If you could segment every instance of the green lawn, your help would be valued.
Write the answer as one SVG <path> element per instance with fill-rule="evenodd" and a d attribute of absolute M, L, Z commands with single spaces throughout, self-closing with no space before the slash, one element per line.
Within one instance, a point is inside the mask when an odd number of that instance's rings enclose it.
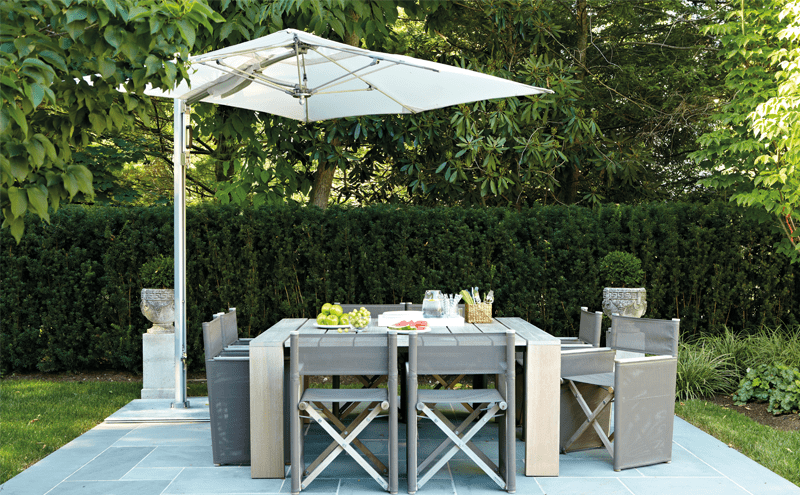
<path fill-rule="evenodd" d="M 740 413 L 700 399 L 695 399 L 676 403 L 676 414 L 688 422 L 694 425 L 800 487 L 800 431 L 780 431 L 758 423 Z"/>
<path fill-rule="evenodd" d="M 2 379 L 0 383 L 0 461 L 0 483 L 4 482 L 34 463 L 100 423 L 108 416 L 129 402 L 140 397 L 142 382 L 91 382 L 87 381 L 67 382 L 9 379 Z M 205 384 L 190 384 L 188 391 L 190 396 L 207 396 Z"/>

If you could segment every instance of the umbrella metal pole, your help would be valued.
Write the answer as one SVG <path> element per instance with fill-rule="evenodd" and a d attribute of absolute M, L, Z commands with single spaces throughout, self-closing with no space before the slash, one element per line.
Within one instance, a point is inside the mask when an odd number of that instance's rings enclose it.
<path fill-rule="evenodd" d="M 172 404 L 171 408 L 189 408 L 189 403 L 186 397 L 186 344 L 187 326 L 186 303 L 186 239 L 185 186 L 186 170 L 189 158 L 189 152 L 187 144 L 187 127 L 190 109 L 183 100 L 176 98 L 174 102 L 174 282 L 175 292 L 174 296 L 175 308 L 175 400 Z"/>

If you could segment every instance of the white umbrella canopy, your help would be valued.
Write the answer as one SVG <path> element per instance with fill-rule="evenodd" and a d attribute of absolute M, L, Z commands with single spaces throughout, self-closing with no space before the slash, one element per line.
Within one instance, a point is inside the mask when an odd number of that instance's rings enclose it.
<path fill-rule="evenodd" d="M 351 116 L 413 113 L 480 100 L 547 93 L 551 91 L 468 70 L 400 55 L 393 55 L 357 48 L 292 29 L 287 29 L 260 38 L 190 58 L 191 88 L 186 80 L 172 91 L 149 90 L 147 95 L 180 98 L 190 104 L 203 102 L 248 109 L 308 122 Z"/>
<path fill-rule="evenodd" d="M 190 58 L 189 80 L 168 91 L 150 88 L 144 92 L 148 95 L 175 99 L 175 119 L 174 255 L 175 265 L 175 407 L 190 407 L 186 397 L 186 248 L 185 181 L 189 152 L 185 129 L 189 127 L 188 107 L 198 101 L 268 113 L 306 122 L 353 116 L 414 113 L 473 101 L 547 93 L 551 91 L 468 70 L 404 56 L 364 50 L 292 29 L 287 29 L 257 39 Z"/>

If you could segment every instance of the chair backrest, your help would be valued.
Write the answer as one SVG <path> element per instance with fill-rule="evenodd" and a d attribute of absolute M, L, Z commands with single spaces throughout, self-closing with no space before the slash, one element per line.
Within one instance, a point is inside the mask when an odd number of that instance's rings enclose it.
<path fill-rule="evenodd" d="M 602 320 L 603 313 L 598 311 L 596 312 L 589 312 L 587 307 L 581 307 L 581 312 L 579 334 L 579 339 L 596 347 L 600 346 Z"/>
<path fill-rule="evenodd" d="M 588 348 L 584 347 L 570 350 L 562 350 L 561 355 L 561 377 L 566 378 L 574 376 L 613 372 L 616 353 L 615 349 L 607 348 Z"/>
<path fill-rule="evenodd" d="M 292 374 L 296 372 L 302 375 L 390 375 L 390 369 L 397 369 L 397 333 L 390 331 L 385 334 L 305 334 L 295 331 L 290 334 Z"/>
<path fill-rule="evenodd" d="M 409 353 L 416 352 L 416 374 L 421 375 L 444 374 L 500 374 L 515 368 L 515 333 L 510 330 L 502 333 L 464 334 L 409 334 Z"/>
<path fill-rule="evenodd" d="M 236 312 L 236 308 L 229 308 L 229 313 L 222 313 L 220 317 L 221 319 L 223 343 L 226 346 L 238 341 L 238 330 Z"/>
<path fill-rule="evenodd" d="M 380 314 L 391 311 L 406 311 L 406 303 L 399 303 L 397 304 L 340 304 L 342 307 L 345 313 L 359 309 L 362 307 L 366 308 L 370 313 L 372 318 Z"/>
<path fill-rule="evenodd" d="M 677 357 L 678 353 L 679 329 L 680 319 L 667 320 L 629 317 L 616 315 L 611 315 L 612 324 L 607 336 L 607 346 L 613 349 L 659 355 L 666 355 Z"/>
<path fill-rule="evenodd" d="M 221 314 L 216 314 L 211 322 L 202 322 L 205 355 L 205 359 L 208 360 L 212 359 L 221 353 L 225 345 L 223 341 L 223 331 Z"/>

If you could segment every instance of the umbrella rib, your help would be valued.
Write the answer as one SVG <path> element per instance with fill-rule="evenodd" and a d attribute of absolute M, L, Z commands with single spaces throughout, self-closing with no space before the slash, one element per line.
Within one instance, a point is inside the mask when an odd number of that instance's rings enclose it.
<path fill-rule="evenodd" d="M 195 61 L 198 63 L 221 71 L 229 75 L 241 78 L 250 81 L 259 83 L 265 86 L 285 93 L 293 96 L 292 92 L 282 88 L 281 85 L 288 87 L 293 87 L 292 85 L 263 76 L 263 74 L 250 72 L 239 67 L 232 66 L 220 59 L 216 59 L 216 64 L 214 65 L 206 61 Z M 191 91 L 182 98 L 191 104 L 198 102 L 211 95 L 209 90 L 213 85 L 197 92 Z M 267 60 L 259 64 L 260 69 L 281 61 L 291 57 L 293 53 L 276 57 Z M 254 64 L 246 65 L 247 68 L 252 68 Z"/>
<path fill-rule="evenodd" d="M 335 63 L 336 62 L 317 51 L 316 48 L 323 48 L 335 50 L 353 55 L 368 57 L 380 61 L 386 61 L 398 65 L 405 65 L 416 68 L 428 70 L 434 72 L 440 72 L 439 69 L 432 67 L 427 67 L 423 65 L 410 63 L 403 60 L 394 59 L 390 57 L 379 56 L 374 52 L 366 51 L 364 50 L 360 51 L 357 49 L 350 49 L 320 45 L 317 45 L 306 43 L 309 48 Z"/>
<path fill-rule="evenodd" d="M 370 88 L 363 88 L 365 89 L 346 90 L 336 91 L 332 91 L 316 92 L 313 94 L 322 95 L 336 94 L 349 93 L 360 92 L 371 91 L 374 89 Z"/>
<path fill-rule="evenodd" d="M 217 64 L 230 69 L 231 73 L 241 73 L 236 75 L 240 75 L 247 78 L 253 79 L 258 78 L 277 86 L 282 86 L 290 88 L 294 88 L 293 84 L 274 79 L 257 72 L 248 72 L 240 68 L 232 66 L 221 60 L 217 60 Z M 272 64 L 267 64 L 269 65 L 259 67 L 260 70 Z M 204 63 L 204 65 L 211 66 L 210 64 Z M 276 61 L 272 63 L 278 62 Z"/>
<path fill-rule="evenodd" d="M 312 91 L 316 94 L 330 94 L 330 91 L 323 92 L 318 90 L 330 86 L 337 86 L 348 82 L 356 77 L 354 74 L 349 73 L 346 75 L 338 78 L 322 85 Z M 375 69 L 363 74 L 362 77 L 368 76 L 392 67 L 394 65 L 386 65 L 374 68 Z M 358 91 L 373 90 L 376 88 L 372 84 L 367 82 L 369 88 L 365 89 L 355 90 L 352 91 Z M 335 84 L 332 83 L 348 76 L 348 75 L 352 75 L 352 79 L 343 80 Z M 356 70 L 359 71 L 375 66 L 371 64 Z M 338 92 L 348 92 L 346 90 Z"/>
<path fill-rule="evenodd" d="M 378 87 L 373 85 L 364 79 L 359 75 L 349 70 L 334 60 L 322 53 L 312 47 L 310 48 L 320 55 L 349 73 L 356 78 L 357 78 L 366 84 L 370 87 L 379 92 L 412 114 L 417 113 L 413 109 L 402 103 Z M 375 59 L 378 57 L 370 57 Z"/>
<path fill-rule="evenodd" d="M 313 93 L 318 93 L 320 89 L 327 87 L 327 86 L 343 84 L 344 83 L 355 78 L 355 73 L 366 69 L 375 65 L 378 62 L 374 61 L 369 64 L 357 69 L 347 72 L 347 74 L 338 77 L 327 82 L 322 84 L 316 88 L 310 91 Z M 372 84 L 365 82 L 371 90 Z M 344 79 L 350 76 L 354 76 L 350 79 Z M 342 81 L 337 84 L 333 84 L 338 81 Z M 369 72 L 374 73 L 375 71 Z"/>
<path fill-rule="evenodd" d="M 286 83 L 274 82 L 260 74 L 256 73 L 251 74 L 238 68 L 222 63 L 220 65 L 225 69 L 218 69 L 225 73 L 253 81 L 293 96 L 294 93 L 279 86 Z M 202 62 L 205 65 L 211 66 L 212 65 Z"/>
<path fill-rule="evenodd" d="M 257 48 L 259 49 L 246 49 L 224 53 L 221 57 L 231 57 L 241 55 L 250 55 L 256 52 L 268 51 L 277 48 L 286 48 L 292 50 L 294 49 L 294 42 L 289 43 L 283 43 Z M 205 62 L 207 59 L 216 60 L 220 58 L 219 53 L 213 52 L 209 54 L 199 55 L 192 57 L 191 61 L 201 63 Z"/>

